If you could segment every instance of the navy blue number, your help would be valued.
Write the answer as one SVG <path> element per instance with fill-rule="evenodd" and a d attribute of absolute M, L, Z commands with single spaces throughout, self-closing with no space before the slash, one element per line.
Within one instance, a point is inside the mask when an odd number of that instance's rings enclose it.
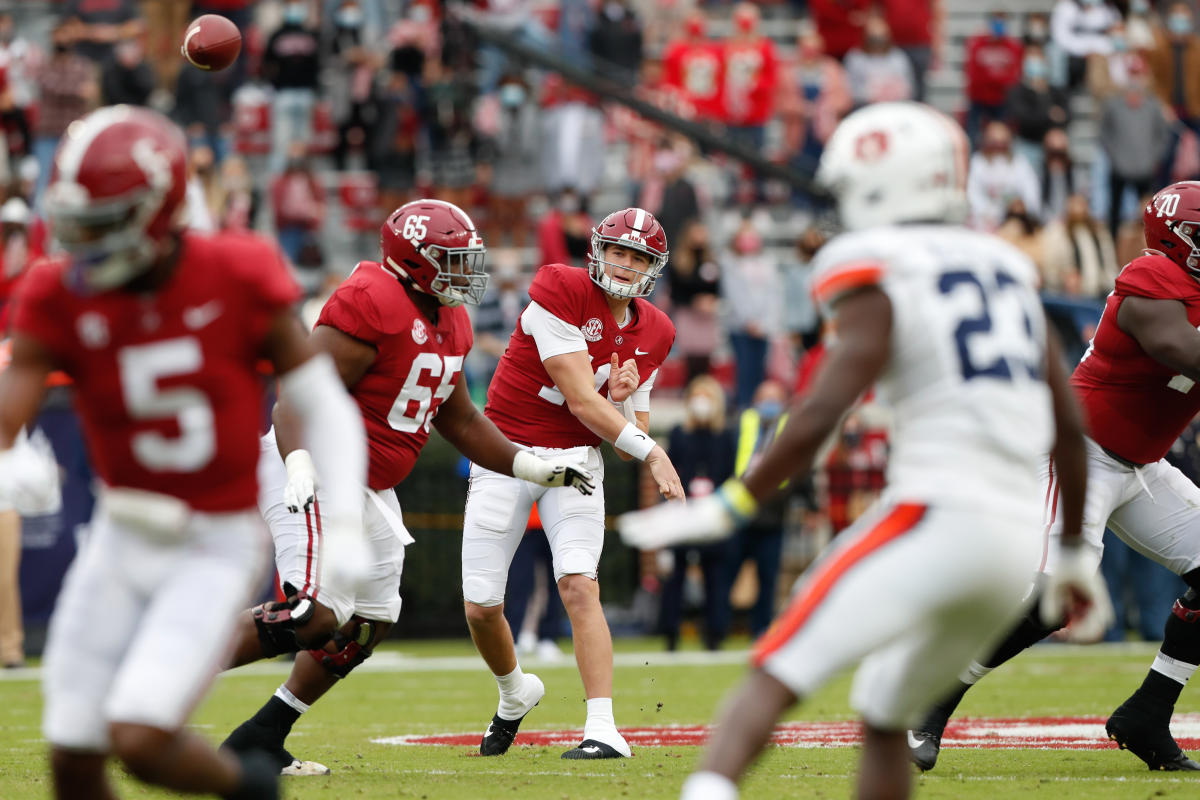
<path fill-rule="evenodd" d="M 942 274 L 937 286 L 942 294 L 951 294 L 958 286 L 967 285 L 974 288 L 980 300 L 980 312 L 976 315 L 962 319 L 955 330 L 955 339 L 962 377 L 966 380 L 982 377 L 1012 381 L 1012 369 L 1007 358 L 1002 356 L 987 365 L 979 365 L 971 359 L 968 341 L 971 336 L 988 334 L 992 332 L 993 323 L 989 307 L 989 292 L 974 273 L 967 271 L 953 271 Z M 1019 287 L 1018 282 L 1005 272 L 996 270 L 996 286 L 1001 292 L 1009 287 Z M 1040 378 L 1040 365 L 1022 359 L 1017 363 L 1032 379 Z M 1029 340 L 1034 340 L 1033 323 L 1027 312 L 1022 310 L 1022 319 L 1025 332 Z"/>

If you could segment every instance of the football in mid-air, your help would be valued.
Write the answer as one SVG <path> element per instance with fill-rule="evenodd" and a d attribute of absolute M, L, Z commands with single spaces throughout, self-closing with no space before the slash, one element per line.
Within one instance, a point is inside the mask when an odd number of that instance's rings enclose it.
<path fill-rule="evenodd" d="M 206 14 L 197 18 L 187 27 L 181 47 L 181 53 L 188 62 L 201 70 L 214 71 L 225 69 L 235 61 L 242 47 L 242 36 L 236 25 L 226 17 L 216 14 Z"/>

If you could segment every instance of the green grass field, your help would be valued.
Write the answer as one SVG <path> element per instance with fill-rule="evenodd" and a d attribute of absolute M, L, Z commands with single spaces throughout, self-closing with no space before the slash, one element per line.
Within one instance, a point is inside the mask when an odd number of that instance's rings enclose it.
<path fill-rule="evenodd" d="M 326 763 L 335 773 L 330 777 L 285 779 L 286 798 L 360 798 L 578 800 L 674 798 L 699 754 L 696 746 L 634 747 L 635 758 L 614 762 L 568 762 L 558 758 L 564 747 L 514 747 L 504 758 L 480 759 L 474 746 L 377 745 L 370 740 L 408 734 L 481 733 L 496 706 L 495 685 L 468 642 L 397 642 L 338 687 L 299 722 L 289 743 L 294 754 Z M 1200 776 L 1148 772 L 1133 755 L 1115 750 L 1007 750 L 957 748 L 944 750 L 937 770 L 916 780 L 918 798 L 1017 798 L 1032 795 L 1056 798 L 1195 798 L 1200 796 Z M 962 715 L 1008 717 L 1105 715 L 1140 683 L 1155 647 L 1138 645 L 1115 648 L 1044 646 L 1020 657 L 980 684 L 963 703 Z M 621 728 L 709 723 L 721 698 L 745 673 L 742 656 L 731 652 L 716 663 L 673 664 L 652 640 L 619 641 L 615 716 Z M 40 687 L 33 669 L 0 676 L 0 800 L 48 797 L 44 742 L 40 736 Z M 848 797 L 859 752 L 854 747 L 772 747 L 743 783 L 743 798 Z M 282 679 L 288 664 L 281 662 L 254 666 L 222 677 L 192 722 L 215 742 L 262 704 Z M 525 665 L 544 679 L 548 694 L 526 720 L 522 731 L 581 728 L 584 714 L 582 690 L 571 660 L 556 666 Z M 846 675 L 789 716 L 794 720 L 849 720 L 853 716 L 846 702 L 849 680 Z M 168 798 L 123 776 L 114 768 L 123 797 Z M 1200 695 L 1185 689 L 1178 712 L 1200 711 Z"/>

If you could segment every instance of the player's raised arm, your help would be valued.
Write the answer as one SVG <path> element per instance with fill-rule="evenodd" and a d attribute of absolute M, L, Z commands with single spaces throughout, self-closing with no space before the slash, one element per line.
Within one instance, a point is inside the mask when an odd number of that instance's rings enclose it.
<path fill-rule="evenodd" d="M 1177 300 L 1130 296 L 1123 299 L 1117 315 L 1117 322 L 1121 330 L 1133 337 L 1147 354 L 1157 361 L 1178 371 L 1190 379 L 1200 381 L 1200 332 L 1189 321 L 1186 305 Z"/>
<path fill-rule="evenodd" d="M 587 351 L 582 350 L 549 357 L 542 362 L 547 373 L 563 396 L 570 412 L 591 431 L 623 451 L 646 463 L 661 494 L 668 499 L 682 499 L 684 494 L 681 482 L 665 451 L 647 433 L 628 421 L 612 404 L 594 389 L 594 376 Z"/>
<path fill-rule="evenodd" d="M 471 461 L 487 469 L 549 487 L 570 486 L 588 496 L 594 489 L 594 484 L 583 459 L 571 462 L 547 460 L 520 448 L 504 436 L 492 421 L 479 412 L 471 400 L 465 378 L 459 381 L 434 418 L 434 425 L 446 440 Z"/>

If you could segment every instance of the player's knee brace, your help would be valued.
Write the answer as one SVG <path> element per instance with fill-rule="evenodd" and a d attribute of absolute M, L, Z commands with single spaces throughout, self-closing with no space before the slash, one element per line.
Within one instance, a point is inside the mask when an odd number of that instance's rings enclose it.
<path fill-rule="evenodd" d="M 294 653 L 306 647 L 298 640 L 296 628 L 305 625 L 315 614 L 316 608 L 313 600 L 305 592 L 297 592 L 287 596 L 283 602 L 268 602 L 256 607 L 251 610 L 264 657 L 271 657 L 285 653 Z"/>
<path fill-rule="evenodd" d="M 350 621 L 352 626 L 346 634 L 340 630 L 334 633 L 332 639 L 332 649 L 312 649 L 308 651 L 326 671 L 338 679 L 343 678 L 373 654 L 373 640 L 376 630 L 376 622 L 354 615 Z"/>

